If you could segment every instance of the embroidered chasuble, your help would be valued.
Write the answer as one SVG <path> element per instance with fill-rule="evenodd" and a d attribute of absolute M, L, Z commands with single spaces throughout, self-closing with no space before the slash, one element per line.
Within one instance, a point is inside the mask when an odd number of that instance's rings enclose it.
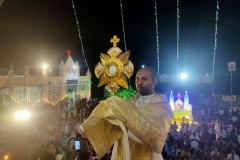
<path fill-rule="evenodd" d="M 173 117 L 172 113 L 171 108 L 168 103 L 166 96 L 161 94 L 154 94 L 149 97 L 144 96 L 144 97 L 137 95 L 127 100 L 114 96 L 100 102 L 100 104 L 94 109 L 92 113 L 82 125 L 80 126 L 82 130 L 85 137 L 88 138 L 94 149 L 97 155 L 100 157 L 104 156 L 110 150 L 114 144 L 112 160 L 151 160 L 152 152 L 157 153 L 161 153 L 165 141 L 171 125 L 171 121 Z M 128 130 L 143 143 L 138 143 L 129 138 L 128 137 Z"/>

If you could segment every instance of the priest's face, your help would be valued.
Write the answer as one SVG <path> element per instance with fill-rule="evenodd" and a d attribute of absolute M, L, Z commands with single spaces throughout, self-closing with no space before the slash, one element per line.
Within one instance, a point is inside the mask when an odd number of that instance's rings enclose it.
<path fill-rule="evenodd" d="M 154 88 L 157 83 L 157 80 L 153 78 L 152 74 L 150 70 L 146 68 L 142 68 L 144 69 L 141 69 L 137 72 L 135 82 L 136 88 L 139 93 L 143 96 L 150 95 L 154 93 Z"/>

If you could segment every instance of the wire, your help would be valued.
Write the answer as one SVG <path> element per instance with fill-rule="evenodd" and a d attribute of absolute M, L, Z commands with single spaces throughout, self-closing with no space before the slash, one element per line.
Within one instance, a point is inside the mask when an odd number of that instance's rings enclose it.
<path fill-rule="evenodd" d="M 127 51 L 126 38 L 125 34 L 125 30 L 124 27 L 125 29 L 124 24 L 123 11 L 123 6 L 122 8 L 123 5 L 122 0 L 120 0 L 121 13 L 122 21 L 123 32 L 124 40 L 125 47 L 125 51 Z"/>
<path fill-rule="evenodd" d="M 122 0 L 120 0 L 121 13 L 122 21 L 123 32 L 124 40 L 125 47 L 125 51 L 127 51 L 126 39 L 125 32 L 124 22 L 123 11 L 123 4 Z M 128 81 L 130 88 L 131 86 L 131 82 L 129 77 Z"/>
<path fill-rule="evenodd" d="M 177 0 L 177 47 L 176 45 L 177 49 L 176 54 L 177 58 L 176 56 L 177 64 L 176 63 L 177 66 L 177 78 L 178 80 L 179 72 L 179 46 L 180 32 L 180 4 L 179 0 Z"/>
<path fill-rule="evenodd" d="M 158 63 L 157 70 L 159 76 L 159 41 L 158 30 L 158 26 L 157 11 L 157 4 L 156 0 L 155 1 L 155 17 L 156 29 L 156 33 L 157 47 L 157 65 Z"/>
<path fill-rule="evenodd" d="M 79 35 L 80 42 L 81 44 L 82 54 L 87 68 L 89 69 L 89 68 L 86 58 L 83 45 L 82 39 L 81 35 L 80 28 L 77 16 L 77 12 L 74 4 L 74 0 L 72 0 L 72 8 L 73 8 L 76 21 L 78 31 Z"/>
<path fill-rule="evenodd" d="M 218 22 L 218 15 L 219 5 L 219 1 L 217 0 L 217 5 L 216 14 L 216 18 L 215 22 L 216 20 L 215 25 L 215 40 L 214 47 L 213 60 L 212 69 L 212 73 L 213 83 L 214 81 L 215 67 L 216 54 L 217 46 L 217 40 L 218 28 L 218 24 L 217 26 Z M 213 85 L 212 87 L 212 94 L 214 94 Z"/>

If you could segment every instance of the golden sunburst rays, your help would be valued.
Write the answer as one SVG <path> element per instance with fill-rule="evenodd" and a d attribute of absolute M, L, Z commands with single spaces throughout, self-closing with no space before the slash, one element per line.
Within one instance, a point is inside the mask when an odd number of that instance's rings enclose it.
<path fill-rule="evenodd" d="M 120 87 L 118 86 L 121 86 L 125 88 L 128 88 L 128 84 L 127 79 L 131 77 L 134 71 L 134 67 L 132 62 L 129 60 L 130 52 L 131 51 L 129 51 L 122 53 L 122 51 L 120 48 L 116 47 L 118 42 L 121 40 L 115 35 L 114 35 L 110 42 L 113 43 L 113 47 L 112 47 L 108 50 L 107 54 L 101 53 L 100 54 L 100 60 L 95 67 L 95 71 L 94 71 L 97 78 L 100 78 L 99 82 L 98 87 L 105 85 L 107 85 L 105 87 L 108 91 L 112 93 L 117 91 Z"/>

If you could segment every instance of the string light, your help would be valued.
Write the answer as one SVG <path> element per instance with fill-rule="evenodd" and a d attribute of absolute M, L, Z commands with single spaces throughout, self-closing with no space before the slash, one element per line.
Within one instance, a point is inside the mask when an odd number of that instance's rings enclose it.
<path fill-rule="evenodd" d="M 123 6 L 122 8 L 123 5 L 122 0 L 120 0 L 121 13 L 122 21 L 123 32 L 124 40 L 125 47 L 125 51 L 127 51 L 126 39 L 125 35 L 125 31 L 124 27 L 125 29 L 124 24 L 123 11 Z"/>
<path fill-rule="evenodd" d="M 7 78 L 8 80 L 8 77 L 6 76 L 4 77 L 0 77 L 0 87 L 4 87 L 3 86 L 5 83 Z"/>
<path fill-rule="evenodd" d="M 80 42 L 81 44 L 82 54 L 87 68 L 89 68 L 86 58 L 83 46 L 82 38 L 81 35 L 80 28 L 77 16 L 77 12 L 74 4 L 74 0 L 72 0 L 72 6 L 73 8 L 76 21 L 78 31 L 79 35 Z"/>
<path fill-rule="evenodd" d="M 41 92 L 40 88 L 44 87 L 42 91 L 44 96 L 43 99 L 44 102 L 48 102 L 54 105 L 58 104 L 62 99 L 63 97 L 60 92 L 62 92 L 64 86 L 62 84 L 62 78 L 58 76 L 50 77 L 49 76 L 47 81 L 42 81 L 40 77 L 33 76 L 29 76 L 27 77 L 12 77 L 11 80 L 10 87 L 15 89 L 10 93 L 10 96 L 11 100 L 18 104 L 22 103 L 26 103 L 30 104 L 35 105 L 40 102 L 41 102 L 41 95 L 40 97 Z M 3 77 L 0 77 L 0 81 L 3 81 Z M 55 93 L 59 93 L 57 98 L 55 94 Z M 50 82 L 50 84 L 46 84 L 46 82 Z M 6 80 L 9 77 L 5 77 Z M 26 95 L 23 94 L 26 92 Z"/>
<path fill-rule="evenodd" d="M 177 79 L 179 75 L 179 43 L 180 35 L 179 37 L 180 23 L 180 11 L 179 7 L 180 9 L 180 4 L 179 0 L 177 0 L 177 43 L 176 41 L 177 45 L 176 47 L 177 47 L 176 55 L 177 57 L 176 56 L 177 60 L 177 65 L 176 63 L 177 67 Z"/>
<path fill-rule="evenodd" d="M 212 73 L 212 77 L 214 80 L 215 65 L 216 52 L 217 48 L 217 40 L 218 28 L 217 23 L 218 25 L 218 15 L 219 5 L 219 1 L 217 0 L 217 5 L 216 14 L 215 29 L 215 40 L 214 47 L 213 60 Z M 212 87 L 212 94 L 214 94 L 213 85 Z"/>
<path fill-rule="evenodd" d="M 157 69 L 159 75 L 159 40 L 158 31 L 158 27 L 157 12 L 157 4 L 156 0 L 155 1 L 155 17 L 156 29 L 156 33 L 157 47 L 157 65 L 158 63 Z"/>
<path fill-rule="evenodd" d="M 123 4 L 122 0 L 120 0 L 121 14 L 122 20 L 123 34 L 124 39 L 125 51 L 127 51 L 126 39 L 125 32 L 124 22 L 123 11 Z M 130 77 L 128 80 L 129 86 L 131 86 Z"/>

